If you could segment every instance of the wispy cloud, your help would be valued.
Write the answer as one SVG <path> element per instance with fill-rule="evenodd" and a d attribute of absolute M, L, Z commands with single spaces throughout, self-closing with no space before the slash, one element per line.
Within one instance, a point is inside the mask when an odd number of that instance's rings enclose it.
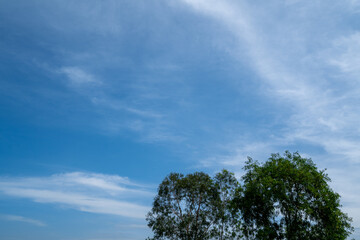
<path fill-rule="evenodd" d="M 358 76 L 360 73 L 360 32 L 356 32 L 346 36 L 341 37 L 338 39 L 336 39 L 329 55 L 329 63 L 339 68 L 342 72 L 354 74 L 354 77 Z M 359 84 L 359 78 L 355 78 L 351 80 L 358 82 Z"/>
<path fill-rule="evenodd" d="M 359 42 L 358 32 L 348 37 L 339 37 L 334 33 L 335 40 L 324 38 L 323 47 L 312 51 L 305 51 L 301 49 L 304 45 L 295 45 L 299 42 L 309 45 L 313 44 L 314 39 L 308 38 L 305 33 L 300 39 L 298 35 L 309 30 L 295 22 L 277 21 L 272 18 L 273 24 L 279 24 L 285 30 L 273 31 L 264 28 L 265 23 L 258 18 L 267 19 L 267 15 L 254 9 L 254 6 L 247 5 L 243 2 L 225 1 L 217 2 L 198 0 L 182 0 L 195 10 L 215 19 L 222 23 L 238 39 L 239 47 L 246 46 L 247 52 L 250 57 L 250 64 L 262 79 L 264 84 L 261 90 L 269 97 L 276 97 L 289 113 L 287 118 L 283 120 L 283 127 L 280 132 L 282 135 L 274 135 L 276 139 L 275 144 L 279 144 L 278 139 L 286 139 L 290 144 L 295 142 L 305 140 L 323 146 L 328 152 L 342 155 L 351 161 L 359 162 L 360 153 L 352 148 L 360 143 L 357 124 L 360 120 L 359 107 L 360 96 L 356 93 L 360 89 L 358 84 L 354 85 L 353 80 L 349 74 L 358 75 L 359 58 L 358 54 Z M 342 75 L 348 82 L 335 78 L 331 75 L 320 75 L 329 68 L 329 63 L 338 66 L 343 73 L 349 75 Z M 319 57 L 321 52 L 332 52 L 331 56 Z M 311 7 L 304 4 L 300 7 L 308 10 L 311 17 Z M 288 12 L 294 10 L 286 6 L 277 6 L 284 8 L 289 8 Z M 334 47 L 339 48 L 336 55 L 333 51 Z M 306 14 L 297 16 L 302 19 L 307 16 Z M 339 84 L 343 85 L 340 93 L 338 90 Z M 243 52 L 235 57 L 243 58 Z M 342 143 L 334 147 L 338 141 Z M 256 20 L 254 14 L 259 14 Z"/>
<path fill-rule="evenodd" d="M 27 223 L 41 227 L 47 226 L 46 225 L 44 222 L 37 220 L 29 218 L 23 217 L 24 216 L 10 215 L 2 215 L 1 213 L 0 218 L 1 219 L 8 221 L 12 221 L 23 222 Z"/>
<path fill-rule="evenodd" d="M 2 93 L 11 96 L 8 102 L 15 102 L 22 98 L 25 106 L 31 108 L 29 101 L 51 105 L 42 113 L 47 116 L 61 104 L 67 119 L 80 119 L 81 124 L 88 124 L 105 134 L 132 133 L 139 140 L 149 142 L 166 142 L 166 148 L 177 142 L 175 153 L 187 155 L 196 165 L 203 159 L 201 167 L 222 166 L 234 168 L 242 164 L 248 155 L 258 159 L 265 159 L 269 153 L 290 149 L 299 150 L 304 145 L 316 150 L 314 154 L 308 154 L 325 167 L 331 164 L 331 170 L 341 167 L 340 173 L 333 171 L 329 177 L 335 176 L 334 186 L 342 191 L 345 202 L 359 212 L 353 203 L 359 198 L 343 185 L 358 182 L 356 175 L 348 174 L 345 182 L 341 175 L 358 168 L 360 162 L 359 139 L 360 128 L 359 35 L 356 24 L 360 8 L 360 0 L 311 1 L 291 0 L 278 1 L 194 0 L 164 1 L 129 1 L 119 2 L 110 0 L 100 2 L 71 2 L 57 1 L 19 8 L 20 2 L 9 2 L 10 8 L 4 8 L 4 13 L 15 9 L 23 17 L 19 19 L 13 15 L 3 14 L 7 38 L 4 50 L 13 54 L 4 55 L 4 63 L 9 64 L 9 78 Z M 140 216 L 144 206 L 134 200 L 152 195 L 148 187 L 135 184 L 123 177 L 81 172 L 73 172 L 46 177 L 0 178 L 0 191 L 4 194 L 64 206 L 83 211 L 126 215 L 125 208 L 134 209 L 134 216 Z M 18 31 L 28 35 L 26 45 Z M 24 75 L 12 75 L 24 67 Z M 71 122 L 60 118 L 59 123 Z M 239 86 L 241 81 L 242 93 L 235 86 Z M 249 113 L 258 112 L 249 118 Z M 246 102 L 248 96 L 255 97 Z M 92 116 L 83 116 L 84 112 Z"/>
<path fill-rule="evenodd" d="M 143 219 L 150 208 L 135 201 L 139 199 L 151 197 L 153 194 L 148 186 L 137 184 L 130 181 L 126 178 L 114 175 L 108 175 L 92 173 L 76 172 L 59 174 L 48 177 L 0 178 L 0 190 L 3 194 L 15 197 L 26 198 L 41 203 L 50 203 L 68 207 L 81 211 L 96 213 L 118 215 L 127 217 Z"/>
<path fill-rule="evenodd" d="M 117 96 L 112 93 L 114 82 L 110 81 L 105 82 L 87 71 L 79 67 L 63 67 L 56 72 L 66 76 L 68 87 L 73 90 L 81 96 L 85 97 L 88 101 L 96 110 L 102 118 L 102 123 L 98 125 L 107 133 L 117 133 L 123 130 L 130 130 L 140 135 L 140 140 L 148 142 L 175 141 L 179 141 L 182 137 L 175 134 L 167 127 L 168 121 L 166 113 L 148 103 L 152 101 L 157 97 L 149 96 L 156 94 L 149 89 L 145 89 L 147 96 L 140 96 L 146 87 L 142 86 L 136 86 L 132 85 L 132 88 L 127 88 L 123 85 L 124 91 L 132 91 L 132 96 L 128 99 L 122 96 Z M 130 94 L 124 93 L 125 97 Z"/>
<path fill-rule="evenodd" d="M 205 167 L 211 161 L 225 165 L 242 165 L 246 155 L 259 156 L 258 152 L 277 152 L 281 149 L 287 149 L 302 143 L 324 150 L 324 154 L 316 154 L 321 165 L 331 165 L 330 170 L 341 169 L 343 174 L 358 168 L 360 161 L 360 152 L 357 148 L 360 144 L 359 132 L 360 112 L 359 58 L 360 42 L 359 33 L 352 30 L 337 30 L 343 28 L 343 23 L 331 17 L 337 15 L 339 10 L 346 14 L 353 14 L 352 8 L 358 1 L 345 2 L 336 0 L 333 6 L 328 6 L 326 2 L 319 2 L 316 6 L 299 1 L 293 1 L 264 3 L 261 8 L 250 3 L 235 1 L 183 0 L 191 9 L 215 20 L 224 26 L 234 37 L 238 43 L 239 52 L 232 55 L 240 60 L 245 57 L 251 67 L 261 79 L 262 85 L 259 89 L 264 96 L 269 99 L 276 99 L 273 104 L 281 106 L 279 114 L 283 116 L 279 126 L 261 139 L 255 138 L 243 139 L 228 143 L 229 148 L 233 148 L 229 155 L 215 157 L 204 162 Z M 334 174 L 334 181 L 333 185 L 343 196 L 346 208 L 354 217 L 356 227 L 360 225 L 359 210 L 354 204 L 359 201 L 359 194 L 353 190 L 346 190 L 345 186 L 358 181 L 357 176 L 349 176 L 346 180 L 342 180 L 341 174 Z M 268 8 L 280 10 L 284 13 L 280 16 L 275 16 L 273 11 L 263 10 Z M 326 19 L 318 19 L 316 12 L 320 10 L 325 12 Z M 316 27 L 317 35 L 311 34 Z M 264 132 L 261 128 L 258 132 Z"/>
<path fill-rule="evenodd" d="M 97 84 L 102 83 L 92 75 L 82 69 L 78 67 L 63 67 L 58 71 L 61 73 L 65 74 L 67 77 L 69 81 L 72 86 L 78 86 L 86 84 Z"/>
<path fill-rule="evenodd" d="M 92 98 L 91 101 L 94 105 L 103 107 L 117 111 L 125 111 L 129 113 L 133 114 L 139 117 L 142 117 L 148 119 L 160 119 L 164 116 L 163 115 L 153 111 L 147 110 L 143 110 L 135 108 L 130 106 L 126 106 L 126 104 L 125 103 L 115 99 L 109 99 L 105 96 L 99 98 L 97 97 Z"/>

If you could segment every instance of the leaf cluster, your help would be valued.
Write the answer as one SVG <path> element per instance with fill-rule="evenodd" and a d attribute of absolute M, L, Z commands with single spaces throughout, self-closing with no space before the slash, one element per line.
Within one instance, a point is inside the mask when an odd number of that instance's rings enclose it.
<path fill-rule="evenodd" d="M 264 164 L 249 158 L 244 167 L 245 173 L 242 178 L 242 184 L 235 178 L 234 174 L 226 170 L 216 174 L 212 179 L 207 173 L 197 172 L 186 175 L 178 173 L 170 173 L 159 186 L 157 195 L 154 200 L 152 209 L 147 216 L 148 225 L 154 233 L 153 239 L 162 240 L 197 240 L 216 239 L 223 240 L 227 239 L 270 240 L 345 240 L 353 230 L 351 223 L 351 218 L 341 211 L 340 196 L 332 190 L 328 184 L 330 179 L 323 169 L 319 171 L 311 159 L 301 157 L 297 152 L 292 154 L 286 150 L 285 155 L 273 154 Z"/>
<path fill-rule="evenodd" d="M 232 173 L 225 170 L 217 175 L 212 179 L 208 174 L 201 172 L 185 175 L 177 173 L 172 173 L 167 176 L 160 185 L 158 189 L 158 195 L 155 197 L 152 210 L 147 216 L 148 226 L 153 230 L 154 234 L 153 239 L 166 239 L 175 240 L 182 239 L 186 240 L 201 239 L 237 239 L 239 231 L 237 231 L 230 211 L 230 204 L 233 198 L 235 191 L 239 185 L 237 180 Z"/>
<path fill-rule="evenodd" d="M 245 235 L 250 239 L 279 239 L 296 240 L 300 239 L 305 240 L 336 240 L 345 239 L 353 230 L 350 224 L 351 220 L 346 214 L 341 211 L 340 196 L 332 190 L 328 184 L 330 179 L 324 170 L 319 171 L 311 159 L 303 158 L 297 153 L 292 154 L 286 150 L 284 157 L 274 153 L 265 164 L 261 164 L 249 158 L 245 165 L 246 174 L 242 177 L 244 182 L 242 195 L 237 197 L 237 204 L 244 220 Z"/>

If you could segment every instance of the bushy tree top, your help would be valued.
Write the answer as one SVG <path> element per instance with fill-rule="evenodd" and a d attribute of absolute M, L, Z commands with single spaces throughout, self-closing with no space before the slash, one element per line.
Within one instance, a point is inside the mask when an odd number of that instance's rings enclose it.
<path fill-rule="evenodd" d="M 244 182 L 242 195 L 237 197 L 236 201 L 244 219 L 246 234 L 249 238 L 260 239 L 284 239 L 291 240 L 295 239 L 310 240 L 335 240 L 346 239 L 353 230 L 350 224 L 351 219 L 341 211 L 340 196 L 331 189 L 328 183 L 330 179 L 324 170 L 318 170 L 312 160 L 307 158 L 303 158 L 297 153 L 285 152 L 284 157 L 274 153 L 266 162 L 262 164 L 249 158 L 244 168 L 247 173 L 242 177 Z"/>
<path fill-rule="evenodd" d="M 331 189 L 329 185 L 330 179 L 324 170 L 319 170 L 311 159 L 302 157 L 297 152 L 292 154 L 286 150 L 285 155 L 272 154 L 268 161 L 261 163 L 249 158 L 244 167 L 245 173 L 242 178 L 242 186 L 230 171 L 224 170 L 211 178 L 208 174 L 201 172 L 185 175 L 178 173 L 170 173 L 159 186 L 157 195 L 154 200 L 152 209 L 147 216 L 148 226 L 155 232 L 152 239 L 163 240 L 204 240 L 208 239 L 229 240 L 236 239 L 263 240 L 344 240 L 352 233 L 351 219 L 341 211 L 340 196 Z"/>

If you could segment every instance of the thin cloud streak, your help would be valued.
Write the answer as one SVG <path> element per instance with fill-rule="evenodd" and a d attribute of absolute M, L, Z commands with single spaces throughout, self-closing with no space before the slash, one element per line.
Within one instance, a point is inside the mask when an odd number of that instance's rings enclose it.
<path fill-rule="evenodd" d="M 123 130 L 130 130 L 139 134 L 141 141 L 148 142 L 175 141 L 179 141 L 183 138 L 174 134 L 167 127 L 168 121 L 166 113 L 162 112 L 160 113 L 155 109 L 151 107 L 145 107 L 140 104 L 139 106 L 135 106 L 128 100 L 115 97 L 109 93 L 109 89 L 113 88 L 112 81 L 105 82 L 82 68 L 75 66 L 70 67 L 63 67 L 59 70 L 54 72 L 65 76 L 67 80 L 66 85 L 72 90 L 89 101 L 98 111 L 102 118 L 102 124 L 99 124 L 106 133 L 117 133 Z M 134 102 L 145 100 L 149 101 L 149 99 L 144 99 L 140 97 Z M 134 95 L 137 94 L 135 89 Z"/>
<path fill-rule="evenodd" d="M 25 198 L 29 198 L 36 202 L 41 203 L 46 203 L 63 204 L 80 211 L 95 213 L 116 215 L 133 218 L 143 219 L 146 215 L 150 208 L 143 206 L 122 201 L 114 200 L 105 198 L 93 197 L 87 195 L 56 191 L 46 190 L 31 189 L 15 188 L 1 188 L 4 194 L 16 197 Z"/>
<path fill-rule="evenodd" d="M 360 75 L 360 32 L 356 32 L 347 36 L 338 38 L 334 41 L 334 45 L 330 54 L 329 63 L 337 67 L 344 73 L 354 74 L 354 77 Z M 359 78 L 355 78 L 351 80 L 353 80 L 359 84 Z"/>
<path fill-rule="evenodd" d="M 293 77 L 276 57 L 275 52 L 270 52 L 266 45 L 262 35 L 258 33 L 255 26 L 252 22 L 249 13 L 248 15 L 249 9 L 244 3 L 238 4 L 232 3 L 231 5 L 229 1 L 223 1 L 219 2 L 215 1 L 195 0 L 182 0 L 196 10 L 212 17 L 223 23 L 239 41 L 239 44 L 246 44 L 248 53 L 251 57 L 252 63 L 254 67 L 267 83 L 271 85 L 278 94 L 286 97 L 295 94 L 295 97 L 301 96 L 311 89 L 301 81 L 297 81 L 298 79 Z"/>
<path fill-rule="evenodd" d="M 73 86 L 79 87 L 79 86 L 87 84 L 100 84 L 101 82 L 92 75 L 88 73 L 82 69 L 78 67 L 62 67 L 59 71 L 59 73 L 63 73 L 64 74 L 68 77 L 70 85 Z"/>
<path fill-rule="evenodd" d="M 358 124 L 360 118 L 358 102 L 360 101 L 359 95 L 352 94 L 355 88 L 345 89 L 340 98 L 336 92 L 336 87 L 332 86 L 329 82 L 314 71 L 300 71 L 295 69 L 290 65 L 301 64 L 309 65 L 311 70 L 315 61 L 319 61 L 317 70 L 320 72 L 330 64 L 338 66 L 344 74 L 350 72 L 358 71 L 359 60 L 355 50 L 359 47 L 358 34 L 354 34 L 347 38 L 341 37 L 338 44 L 346 46 L 347 52 L 332 56 L 334 60 L 329 63 L 328 56 L 321 56 L 318 51 L 304 54 L 297 53 L 292 55 L 285 50 L 297 47 L 284 44 L 279 47 L 269 47 L 266 40 L 272 40 L 279 38 L 277 42 L 282 42 L 283 35 L 274 36 L 270 33 L 257 31 L 258 27 L 251 18 L 252 9 L 244 3 L 237 3 L 230 1 L 216 2 L 200 0 L 182 0 L 192 8 L 201 13 L 214 18 L 225 25 L 238 40 L 240 46 L 244 44 L 249 49 L 247 53 L 250 57 L 252 66 L 261 77 L 265 85 L 262 90 L 270 97 L 276 96 L 289 109 L 296 107 L 297 111 L 290 110 L 289 118 L 284 120 L 283 135 L 276 138 L 285 138 L 290 143 L 304 140 L 321 145 L 329 154 L 339 154 L 345 156 L 347 160 L 360 163 L 360 152 L 349 150 L 355 146 L 360 144 Z M 331 52 L 334 40 L 324 44 L 327 52 Z M 344 143 L 334 148 L 333 142 L 340 141 Z M 284 61 L 282 56 L 286 56 L 290 59 L 288 63 Z M 301 59 L 311 59 L 307 62 L 301 63 Z M 352 79 L 348 75 L 342 77 Z M 279 145 L 279 141 L 275 141 L 275 145 Z M 303 41 L 311 42 L 310 38 Z M 360 90 L 357 84 L 356 91 Z"/>
<path fill-rule="evenodd" d="M 81 211 L 95 213 L 116 215 L 133 218 L 143 219 L 148 211 L 149 207 L 133 202 L 141 198 L 150 198 L 154 194 L 149 190 L 149 186 L 141 185 L 133 183 L 126 178 L 114 175 L 108 175 L 93 173 L 74 172 L 72 173 L 58 174 L 48 177 L 26 178 L 0 178 L 0 192 L 5 195 L 22 198 L 27 198 L 39 203 L 50 203 L 64 206 Z"/>
<path fill-rule="evenodd" d="M 182 0 L 192 9 L 216 20 L 228 28 L 233 35 L 238 41 L 238 48 L 247 49 L 247 55 L 250 59 L 250 64 L 261 79 L 264 87 L 260 88 L 269 98 L 277 98 L 288 113 L 283 120 L 283 125 L 269 136 L 257 141 L 251 138 L 227 144 L 233 149 L 230 156 L 219 156 L 209 160 L 220 164 L 234 166 L 243 162 L 246 155 L 251 155 L 255 150 L 277 152 L 281 149 L 290 148 L 300 142 L 325 150 L 324 154 L 317 154 L 320 159 L 322 165 L 331 164 L 331 171 L 338 168 L 339 158 L 342 162 L 342 174 L 358 168 L 360 161 L 360 152 L 357 148 L 360 144 L 359 132 L 360 112 L 359 60 L 358 51 L 360 44 L 359 32 L 353 32 L 344 36 L 344 32 L 335 32 L 329 37 L 323 39 L 322 45 L 311 50 L 301 50 L 301 46 L 294 44 L 299 41 L 285 31 L 299 31 L 296 37 L 304 31 L 311 30 L 295 22 L 287 22 L 282 19 L 274 24 L 281 26 L 280 33 L 265 29 L 258 24 L 264 24 L 261 19 L 262 15 L 256 15 L 255 8 L 243 2 L 228 1 Z M 354 224 L 357 228 L 360 223 L 360 214 L 357 205 L 360 196 L 353 188 L 349 189 L 344 187 L 357 181 L 357 176 L 351 176 L 342 182 L 342 175 L 334 174 L 332 186 L 343 196 L 344 208 L 354 219 Z M 309 39 L 305 34 L 300 41 L 307 45 L 316 44 L 312 34 Z M 306 3 L 292 1 L 292 3 L 301 4 L 305 15 L 300 17 L 303 19 L 313 6 L 307 6 Z M 234 56 L 240 59 L 244 57 L 242 53 Z M 206 159 L 204 166 L 210 165 Z M 355 0 L 349 4 L 356 4 Z M 347 163 L 345 167 L 343 160 Z"/>
<path fill-rule="evenodd" d="M 30 224 L 41 227 L 45 227 L 47 225 L 44 222 L 37 220 L 29 218 L 23 217 L 24 216 L 10 215 L 0 215 L 0 218 L 7 221 L 13 221 L 29 223 Z"/>

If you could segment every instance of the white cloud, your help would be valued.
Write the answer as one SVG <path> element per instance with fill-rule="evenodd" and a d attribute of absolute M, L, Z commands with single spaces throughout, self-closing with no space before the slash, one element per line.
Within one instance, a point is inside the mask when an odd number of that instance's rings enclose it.
<path fill-rule="evenodd" d="M 164 117 L 163 115 L 156 112 L 155 111 L 145 110 L 138 109 L 130 106 L 126 106 L 126 104 L 120 101 L 118 101 L 114 99 L 109 99 L 105 96 L 100 97 L 102 98 L 98 98 L 96 97 L 91 99 L 91 101 L 94 105 L 106 107 L 116 111 L 125 111 L 129 113 L 133 114 L 139 117 L 151 119 L 160 119 Z"/>
<path fill-rule="evenodd" d="M 298 79 L 298 76 L 293 76 L 290 70 L 283 66 L 279 58 L 279 54 L 270 47 L 267 46 L 265 37 L 258 32 L 251 18 L 249 7 L 244 4 L 246 3 L 236 3 L 232 1 L 221 1 L 189 0 L 182 0 L 196 10 L 218 20 L 226 26 L 229 30 L 238 40 L 240 45 L 246 45 L 247 53 L 251 58 L 251 63 L 258 73 L 258 74 L 262 76 L 264 81 L 272 87 L 272 92 L 275 90 L 277 94 L 286 97 L 303 97 L 303 95 L 309 93 L 309 87 L 301 81 L 303 79 Z M 243 56 L 243 53 L 238 54 Z"/>
<path fill-rule="evenodd" d="M 89 101 L 96 108 L 98 113 L 102 116 L 102 121 L 99 125 L 103 132 L 112 134 L 117 133 L 125 129 L 133 131 L 140 135 L 140 140 L 147 142 L 172 141 L 178 141 L 182 138 L 173 134 L 167 127 L 167 113 L 159 111 L 148 103 L 152 99 L 147 99 L 143 96 L 138 96 L 138 90 L 145 91 L 151 95 L 151 89 L 144 89 L 144 86 L 134 86 L 132 90 L 128 89 L 127 91 L 134 91 L 130 99 L 118 97 L 111 94 L 112 83 L 107 84 L 79 67 L 62 67 L 57 73 L 66 74 L 68 81 L 68 87 Z"/>
<path fill-rule="evenodd" d="M 152 197 L 153 193 L 149 191 L 149 186 L 142 185 L 131 182 L 126 178 L 114 175 L 108 175 L 92 173 L 76 172 L 71 173 L 57 174 L 49 177 L 19 178 L 0 178 L 0 192 L 6 195 L 23 198 L 27 198 L 40 203 L 50 203 L 68 207 L 81 211 L 96 213 L 118 215 L 127 217 L 143 219 L 150 208 L 135 202 L 139 199 Z"/>
<path fill-rule="evenodd" d="M 339 69 L 345 73 L 351 73 L 356 75 L 357 77 L 360 73 L 360 32 L 356 32 L 349 36 L 341 37 L 335 40 L 330 57 L 329 62 L 334 65 L 338 67 Z M 359 79 L 355 77 L 354 81 L 359 81 Z"/>
<path fill-rule="evenodd" d="M 41 227 L 47 226 L 46 225 L 44 222 L 37 220 L 29 218 L 23 217 L 24 216 L 10 215 L 0 215 L 0 219 L 3 219 L 7 221 L 15 221 L 28 223 L 34 225 Z"/>
<path fill-rule="evenodd" d="M 285 1 L 285 7 L 280 3 L 274 4 L 285 13 L 280 16 L 275 16 L 273 11 L 261 11 L 265 6 L 257 6 L 236 1 L 183 0 L 192 9 L 216 20 L 225 26 L 237 40 L 239 49 L 247 50 L 247 56 L 249 64 L 262 80 L 263 85 L 260 89 L 269 98 L 276 98 L 284 111 L 288 112 L 282 120 L 282 126 L 274 130 L 270 136 L 264 136 L 261 141 L 251 138 L 227 144 L 232 148 L 232 155 L 209 160 L 211 161 L 234 166 L 238 163 L 244 162 L 246 155 L 254 156 L 255 152 L 262 152 L 277 149 L 289 148 L 300 142 L 325 150 L 324 154 L 317 154 L 317 162 L 324 166 L 330 165 L 330 177 L 334 179 L 334 187 L 343 196 L 344 208 L 354 218 L 355 226 L 359 228 L 360 220 L 360 210 L 356 204 L 360 199 L 359 191 L 352 187 L 358 180 L 357 174 L 360 161 L 360 153 L 359 149 L 360 141 L 359 133 L 360 111 L 360 87 L 359 83 L 360 67 L 360 33 L 349 33 L 343 30 L 341 25 L 337 25 L 341 30 L 333 29 L 337 22 L 331 15 L 338 11 L 329 7 L 326 2 L 316 5 L 307 5 L 303 2 L 295 1 Z M 322 10 L 324 19 L 311 19 L 313 12 Z M 244 58 L 244 51 L 234 56 L 240 59 Z M 334 174 L 334 169 L 341 169 L 341 174 Z M 315 30 L 322 35 L 309 34 Z M 333 5 L 343 6 L 340 1 Z M 354 6 L 359 1 L 350 1 Z M 296 9 L 291 9 L 291 5 L 296 5 Z M 332 25 L 332 29 L 322 29 Z M 326 19 L 335 21 L 330 23 Z M 265 21 L 271 21 L 271 25 Z M 209 165 L 207 161 L 203 165 Z M 312 20 L 311 24 L 306 23 Z"/>
<path fill-rule="evenodd" d="M 69 81 L 71 85 L 76 86 L 87 84 L 102 83 L 91 74 L 78 67 L 63 67 L 58 71 L 61 73 L 65 74 L 68 78 Z"/>
<path fill-rule="evenodd" d="M 328 67 L 329 61 L 340 68 L 345 73 L 355 74 L 357 81 L 360 72 L 359 47 L 359 34 L 354 34 L 349 37 L 339 37 L 336 43 L 338 51 L 334 51 L 333 39 L 324 39 L 323 47 L 312 51 L 301 51 L 302 46 L 295 45 L 299 42 L 310 45 L 314 40 L 312 34 L 309 39 L 304 35 L 300 41 L 298 34 L 311 30 L 296 22 L 276 21 L 271 14 L 272 24 L 279 24 L 284 30 L 274 31 L 264 28 L 261 24 L 266 25 L 262 18 L 267 19 L 267 15 L 256 8 L 243 2 L 226 1 L 182 0 L 193 9 L 217 20 L 229 29 L 239 43 L 239 48 L 248 49 L 249 63 L 262 79 L 264 84 L 262 90 L 270 98 L 277 98 L 289 113 L 279 134 L 274 134 L 274 138 L 268 140 L 279 145 L 278 139 L 287 139 L 292 143 L 298 140 L 305 140 L 323 147 L 331 154 L 335 153 L 345 156 L 347 160 L 360 162 L 360 152 L 350 149 L 360 144 L 358 122 L 360 121 L 359 106 L 360 99 L 359 95 L 360 85 L 354 85 L 351 75 L 343 75 L 342 79 L 348 79 L 348 83 L 341 79 L 334 79 L 332 75 L 326 76 L 319 74 Z M 330 52 L 332 56 L 319 56 L 319 52 Z M 311 13 L 312 9 L 304 4 L 303 8 L 308 8 L 306 12 Z M 245 54 L 241 53 L 236 57 L 243 58 Z M 344 144 L 333 144 L 339 141 Z M 332 82 L 326 78 L 333 78 Z"/>

